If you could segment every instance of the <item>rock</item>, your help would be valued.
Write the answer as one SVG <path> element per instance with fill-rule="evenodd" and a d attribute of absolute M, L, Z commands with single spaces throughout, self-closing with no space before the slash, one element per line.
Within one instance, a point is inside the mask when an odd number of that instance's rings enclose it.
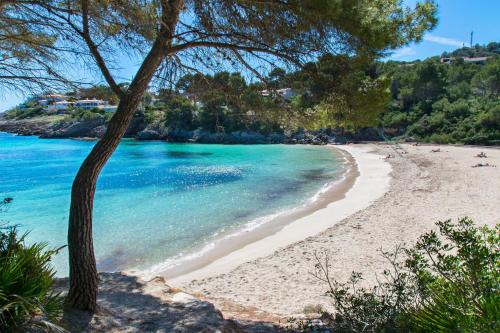
<path fill-rule="evenodd" d="M 266 143 L 266 139 L 264 135 L 261 134 L 256 132 L 242 132 L 241 135 L 241 143 L 250 144 L 261 144 Z"/>
<path fill-rule="evenodd" d="M 192 295 L 189 294 L 184 292 L 179 292 L 173 295 L 171 300 L 174 302 L 182 304 L 185 304 L 197 302 L 201 302 L 201 301 Z"/>
<path fill-rule="evenodd" d="M 42 121 L 18 120 L 0 120 L 0 131 L 3 131 L 20 135 L 41 135 L 49 131 L 50 123 Z"/>
<path fill-rule="evenodd" d="M 125 137 L 134 137 L 140 132 L 146 129 L 147 125 L 145 121 L 144 114 L 141 112 L 136 112 L 133 117 L 130 124 L 129 125 L 125 134 Z"/>
<path fill-rule="evenodd" d="M 136 138 L 140 140 L 157 140 L 161 139 L 161 137 L 160 133 L 154 130 L 145 129 L 136 134 Z"/>
<path fill-rule="evenodd" d="M 349 141 L 372 140 L 379 140 L 378 133 L 375 129 L 360 129 L 354 134 L 345 133 L 339 129 L 324 129 L 316 131 L 308 131 L 301 129 L 295 132 L 287 131 L 280 133 L 274 132 L 266 135 L 253 131 L 236 131 L 229 133 L 220 132 L 215 133 L 199 128 L 192 130 L 173 128 L 165 128 L 157 123 L 146 126 L 144 119 L 144 115 L 139 112 L 135 114 L 133 119 L 125 135 L 127 137 L 133 137 L 139 140 L 153 140 L 166 139 L 172 142 L 181 142 L 231 144 L 310 144 L 314 145 L 331 144 L 343 144 Z M 99 138 L 103 136 L 107 125 L 103 116 L 96 119 L 85 121 L 70 121 L 51 123 L 33 119 L 25 120 L 10 120 L 0 119 L 0 131 L 5 131 L 22 135 L 37 135 L 43 138 Z"/>
<path fill-rule="evenodd" d="M 96 127 L 91 131 L 92 137 L 101 138 L 104 134 L 107 128 L 106 125 L 101 125 Z"/>
<path fill-rule="evenodd" d="M 167 287 L 163 278 L 154 278 L 149 281 L 144 281 L 139 277 L 117 273 L 100 273 L 98 298 L 99 310 L 97 314 L 91 314 L 74 310 L 66 310 L 64 317 L 65 324 L 71 332 L 86 332 L 90 333 L 105 332 L 244 332 L 243 328 L 239 323 L 225 319 L 220 311 L 216 309 L 214 305 L 184 292 L 178 292 L 174 294 L 163 291 Z M 68 289 L 68 278 L 56 280 L 56 291 L 65 294 Z"/>
<path fill-rule="evenodd" d="M 279 143 L 283 143 L 285 139 L 285 135 L 276 133 L 272 133 L 268 135 L 267 138 L 268 143 L 274 144 Z"/>
<path fill-rule="evenodd" d="M 45 138 L 68 138 L 91 137 L 98 137 L 96 131 L 95 131 L 97 127 L 104 126 L 105 122 L 103 116 L 98 118 L 86 121 L 75 121 L 64 123 L 63 122 L 55 124 L 51 128 L 52 131 L 40 136 L 40 137 Z M 98 131 L 102 134 L 105 132 L 102 130 Z"/>

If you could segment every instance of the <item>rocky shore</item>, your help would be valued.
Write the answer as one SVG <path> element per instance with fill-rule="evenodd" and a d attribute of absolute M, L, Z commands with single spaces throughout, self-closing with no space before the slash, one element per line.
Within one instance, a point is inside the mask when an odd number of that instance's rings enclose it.
<path fill-rule="evenodd" d="M 252 131 L 241 131 L 213 133 L 200 128 L 194 130 L 176 129 L 170 130 L 162 129 L 157 126 L 145 124 L 143 116 L 137 115 L 133 120 L 124 137 L 140 140 L 164 140 L 172 142 L 184 142 L 218 144 L 308 144 L 318 145 L 340 143 L 359 140 L 378 140 L 379 138 L 374 130 L 369 129 L 358 132 L 355 136 L 348 136 L 334 130 L 326 130 L 312 131 L 300 130 L 293 133 L 274 133 L 264 134 Z M 81 121 L 49 121 L 43 118 L 33 118 L 21 120 L 12 120 L 0 119 L 0 131 L 26 136 L 31 135 L 43 138 L 58 138 L 97 139 L 103 136 L 106 129 L 106 123 L 103 118 Z"/>

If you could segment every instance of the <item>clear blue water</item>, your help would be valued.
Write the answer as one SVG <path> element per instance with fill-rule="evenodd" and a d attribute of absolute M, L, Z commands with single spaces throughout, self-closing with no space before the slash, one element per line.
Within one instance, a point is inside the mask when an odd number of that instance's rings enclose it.
<path fill-rule="evenodd" d="M 133 268 L 145 269 L 211 241 L 216 234 L 228 229 L 242 227 L 265 216 L 303 204 L 326 184 L 340 177 L 343 157 L 324 147 L 276 145 L 230 145 L 174 144 L 163 142 L 143 142 L 124 140 L 103 170 L 98 182 L 94 211 L 94 243 L 98 265 L 101 270 L 113 271 Z M 21 230 L 30 231 L 28 241 L 47 241 L 52 246 L 66 245 L 66 239 L 71 183 L 80 164 L 94 143 L 65 139 L 39 139 L 35 137 L 20 137 L 0 132 L 0 197 L 13 197 L 14 201 L 6 212 L 1 213 L 0 220 L 19 225 Z M 64 250 L 54 261 L 60 276 L 67 275 L 67 254 Z"/>

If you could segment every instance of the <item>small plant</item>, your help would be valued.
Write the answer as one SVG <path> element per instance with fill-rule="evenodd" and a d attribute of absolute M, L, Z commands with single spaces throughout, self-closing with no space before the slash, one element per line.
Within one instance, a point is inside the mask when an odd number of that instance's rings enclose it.
<path fill-rule="evenodd" d="M 323 307 L 319 304 L 313 305 L 314 304 L 309 304 L 305 306 L 303 310 L 303 313 L 307 315 L 310 314 L 320 314 L 324 312 L 324 311 Z"/>
<path fill-rule="evenodd" d="M 328 284 L 329 288 L 326 295 L 331 297 L 335 310 L 335 314 L 324 314 L 323 319 L 329 321 L 336 332 L 399 332 L 404 329 L 401 318 L 405 308 L 408 308 L 412 301 L 417 297 L 416 280 L 414 276 L 406 270 L 399 259 L 404 249 L 398 246 L 394 252 L 387 252 L 381 251 L 382 256 L 390 262 L 391 268 L 383 272 L 382 279 L 378 279 L 378 284 L 369 289 L 358 286 L 363 279 L 361 273 L 353 272 L 347 282 L 340 282 L 331 278 L 329 274 L 329 260 L 327 255 L 323 263 L 316 254 L 317 265 L 314 276 Z"/>
<path fill-rule="evenodd" d="M 382 256 L 390 261 L 391 269 L 384 271 L 382 280 L 378 280 L 378 284 L 370 289 L 359 287 L 362 277 L 361 273 L 354 273 L 346 284 L 330 278 L 328 256 L 323 262 L 317 257 L 318 262 L 314 275 L 329 286 L 327 295 L 331 297 L 336 312 L 332 314 L 325 314 L 323 318 L 333 332 L 498 332 L 498 319 L 500 299 L 500 278 L 499 225 L 494 229 L 486 227 L 477 228 L 471 219 L 463 218 L 455 224 L 450 221 L 438 222 L 439 234 L 432 231 L 421 236 L 415 246 L 409 249 L 399 247 L 393 252 L 382 252 Z"/>
<path fill-rule="evenodd" d="M 65 331 L 51 322 L 58 319 L 62 313 L 62 299 L 53 290 L 54 276 L 55 272 L 50 263 L 52 256 L 57 253 L 60 249 L 47 249 L 47 243 L 37 243 L 28 246 L 25 242 L 26 234 L 19 236 L 16 227 L 2 227 L 0 231 L 0 332 L 11 332 L 24 331 L 35 328 L 44 331 Z M 11 200 L 4 199 L 0 204 L 3 209 Z"/>

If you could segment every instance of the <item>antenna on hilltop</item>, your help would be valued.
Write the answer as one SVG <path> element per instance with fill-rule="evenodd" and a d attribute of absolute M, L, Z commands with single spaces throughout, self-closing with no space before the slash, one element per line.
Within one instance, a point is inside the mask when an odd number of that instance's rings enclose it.
<path fill-rule="evenodd" d="M 473 44 L 473 31 L 471 31 L 470 40 L 470 48 L 472 48 Z"/>

